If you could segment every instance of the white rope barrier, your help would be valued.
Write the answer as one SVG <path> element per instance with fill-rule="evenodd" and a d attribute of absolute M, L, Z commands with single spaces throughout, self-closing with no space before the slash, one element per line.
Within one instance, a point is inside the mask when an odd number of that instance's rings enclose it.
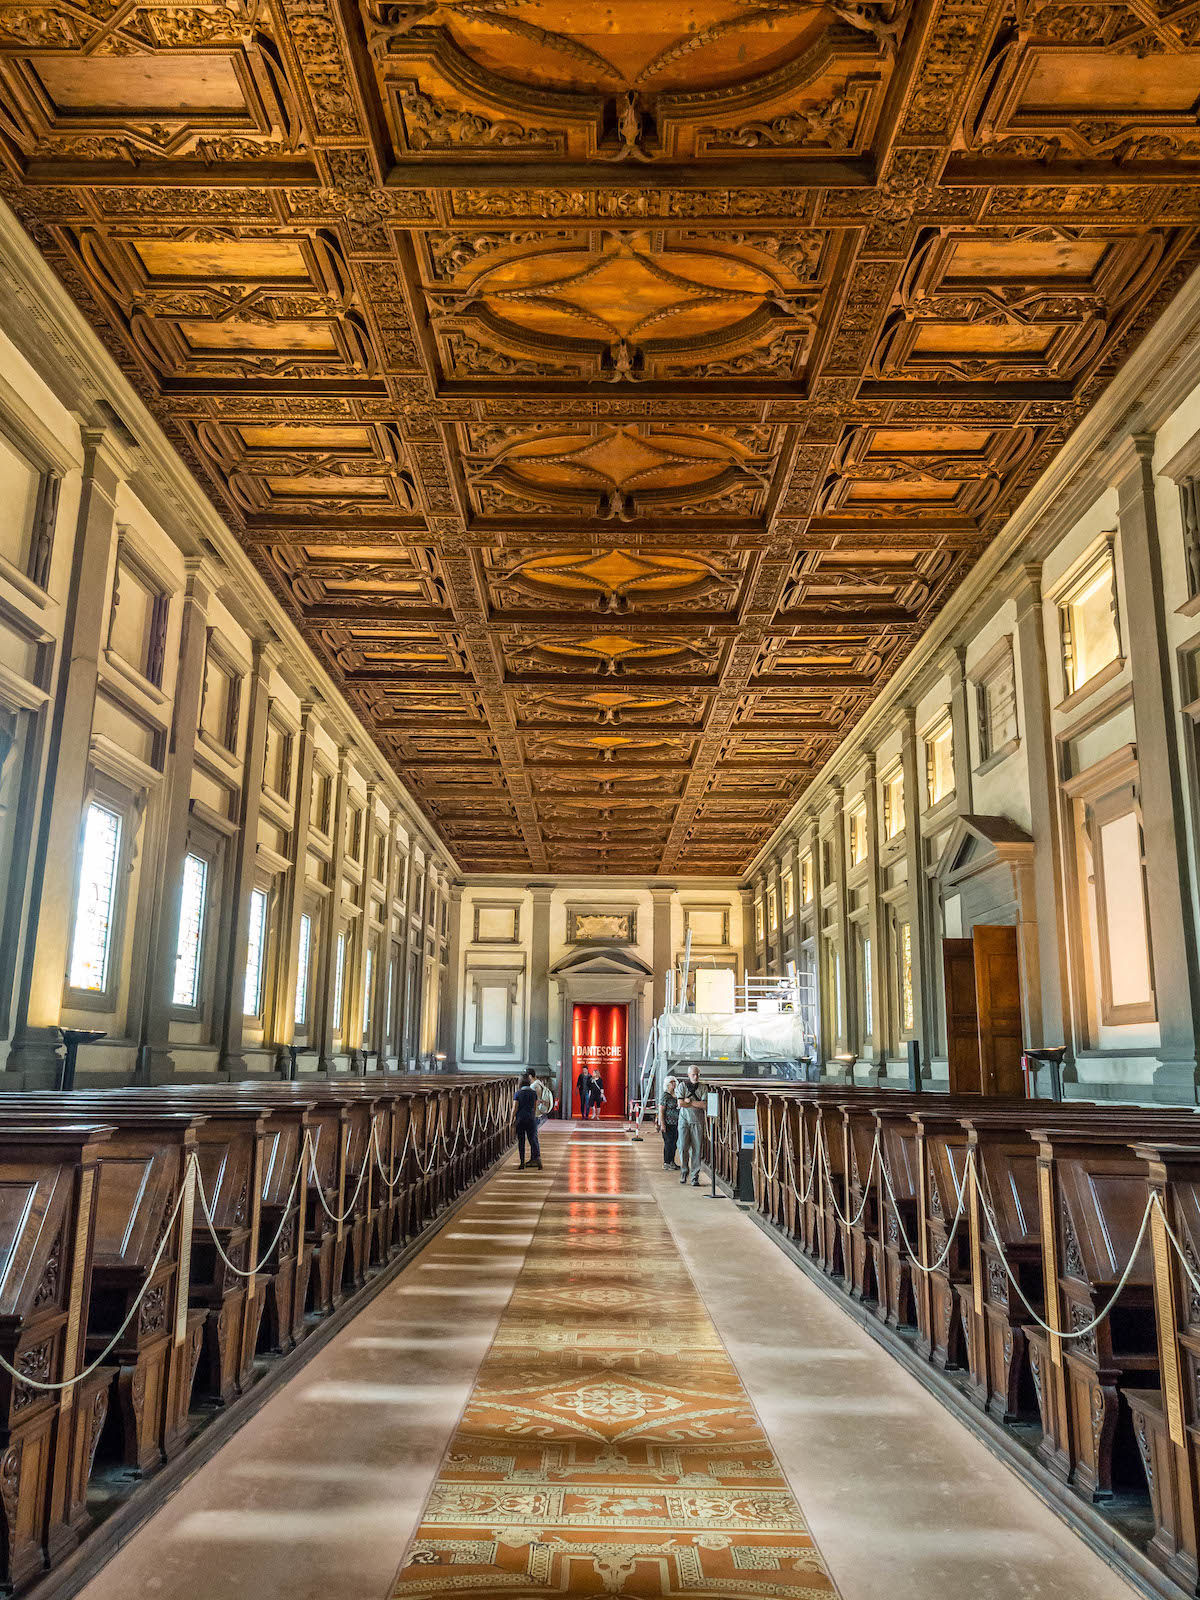
<path fill-rule="evenodd" d="M 1114 1291 L 1103 1309 L 1086 1325 L 1066 1331 L 1050 1324 L 1033 1308 L 1014 1275 L 1008 1262 L 1005 1247 L 976 1173 L 975 1181 L 976 1191 L 990 1232 L 999 1249 L 1002 1263 L 1006 1273 L 1021 1302 L 1034 1322 L 1049 1334 L 1065 1340 L 1075 1340 L 1091 1334 L 1107 1317 L 1126 1286 L 1142 1244 L 1152 1209 L 1158 1204 L 1157 1195 L 1152 1191 L 1148 1197 L 1132 1252 Z"/>
<path fill-rule="evenodd" d="M 369 1160 L 364 1160 L 363 1165 L 355 1191 L 346 1209 L 340 1216 L 331 1209 L 326 1200 L 322 1183 L 316 1168 L 315 1147 L 310 1140 L 309 1147 L 310 1169 L 320 1203 L 331 1221 L 337 1226 L 343 1225 L 353 1213 L 362 1190 L 370 1165 Z"/>
<path fill-rule="evenodd" d="M 203 1183 L 201 1167 L 197 1159 L 195 1175 L 198 1196 L 203 1214 L 218 1255 L 228 1269 L 238 1276 L 249 1279 L 254 1277 L 269 1260 L 280 1240 L 294 1207 L 299 1183 L 304 1167 L 304 1152 L 302 1148 L 284 1213 L 275 1237 L 260 1260 L 254 1267 L 247 1269 L 240 1268 L 233 1262 L 224 1249 L 217 1232 L 209 1202 Z M 305 1143 L 308 1137 L 306 1129 Z"/>
<path fill-rule="evenodd" d="M 193 1170 L 199 1171 L 196 1156 L 191 1154 L 185 1170 L 185 1174 L 162 1236 L 147 1271 L 145 1280 L 122 1323 L 102 1352 L 85 1369 L 63 1381 L 41 1381 L 24 1374 L 0 1354 L 0 1367 L 19 1383 L 30 1389 L 47 1392 L 59 1392 L 72 1388 L 96 1371 L 105 1361 L 123 1337 L 139 1308 L 152 1283 L 154 1275 L 165 1251 L 184 1200 Z"/>
<path fill-rule="evenodd" d="M 871 1153 L 867 1176 L 863 1188 L 863 1196 L 858 1211 L 852 1219 L 848 1219 L 843 1215 L 835 1197 L 835 1187 L 831 1170 L 823 1123 L 818 1121 L 818 1149 L 829 1186 L 830 1201 L 836 1216 L 843 1226 L 854 1228 L 863 1216 L 870 1196 L 872 1177 L 880 1146 L 880 1136 L 877 1130 Z"/>
<path fill-rule="evenodd" d="M 939 1270 L 949 1256 L 965 1206 L 965 1201 L 968 1184 L 971 1180 L 974 1164 L 974 1150 L 968 1153 L 967 1164 L 962 1185 L 957 1191 L 958 1206 L 947 1239 L 946 1246 L 936 1262 L 929 1265 L 923 1264 L 914 1250 L 905 1230 L 886 1164 L 880 1156 L 880 1168 L 891 1203 L 900 1238 L 910 1259 L 911 1264 L 927 1276 Z"/>
<path fill-rule="evenodd" d="M 240 1268 L 232 1261 L 221 1244 L 203 1182 L 199 1160 L 194 1152 L 189 1154 L 182 1181 L 142 1285 L 121 1324 L 102 1351 L 81 1371 L 62 1381 L 44 1381 L 23 1373 L 0 1353 L 0 1368 L 18 1384 L 37 1392 L 61 1392 L 74 1388 L 100 1368 L 121 1341 L 145 1299 L 170 1240 L 190 1183 L 194 1181 L 203 1216 L 219 1256 L 229 1270 L 244 1278 L 250 1278 L 262 1270 L 275 1250 L 296 1203 L 298 1188 L 307 1155 L 309 1166 L 321 1204 L 333 1222 L 339 1225 L 347 1220 L 356 1206 L 371 1162 L 365 1159 L 355 1192 L 346 1211 L 339 1217 L 329 1208 L 315 1163 L 316 1147 L 310 1131 L 305 1130 L 302 1149 L 282 1220 L 274 1238 L 259 1262 L 253 1268 Z M 370 1141 L 383 1176 L 377 1118 L 372 1118 Z M 410 1122 L 395 1178 L 388 1186 L 393 1189 L 399 1181 L 412 1130 Z M 440 1126 L 434 1137 L 434 1149 L 441 1131 Z"/>

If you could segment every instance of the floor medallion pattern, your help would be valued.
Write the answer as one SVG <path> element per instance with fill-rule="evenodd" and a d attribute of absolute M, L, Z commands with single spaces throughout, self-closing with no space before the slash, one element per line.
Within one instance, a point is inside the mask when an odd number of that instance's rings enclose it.
<path fill-rule="evenodd" d="M 435 1596 L 586 1596 L 759 1597 L 763 1600 L 836 1600 L 836 1591 L 744 1389 L 690 1278 L 633 1146 L 598 1145 L 584 1130 L 546 1141 L 551 1186 L 522 1271 L 438 1477 L 392 1600 L 421 1600 Z"/>

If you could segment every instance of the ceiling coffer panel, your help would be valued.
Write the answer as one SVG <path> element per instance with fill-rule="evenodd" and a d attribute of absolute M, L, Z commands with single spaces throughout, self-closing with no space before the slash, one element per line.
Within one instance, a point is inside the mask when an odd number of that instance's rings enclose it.
<path fill-rule="evenodd" d="M 209 492 L 276 594 L 468 870 L 737 872 L 854 724 L 1196 262 L 1200 203 L 1200 12 L 1031 0 L 848 0 L 844 3 L 630 0 L 276 0 L 187 5 L 23 2 L 0 10 L 0 189 Z"/>

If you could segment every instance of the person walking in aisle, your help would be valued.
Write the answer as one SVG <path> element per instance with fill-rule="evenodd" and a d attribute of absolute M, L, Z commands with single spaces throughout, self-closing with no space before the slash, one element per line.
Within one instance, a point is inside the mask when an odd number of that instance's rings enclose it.
<path fill-rule="evenodd" d="M 679 1102 L 677 1097 L 678 1081 L 673 1074 L 665 1079 L 658 1106 L 657 1121 L 663 1140 L 664 1151 L 663 1170 L 678 1170 L 675 1160 L 679 1128 Z"/>
<path fill-rule="evenodd" d="M 681 1184 L 687 1184 L 690 1174 L 693 1185 L 698 1187 L 701 1181 L 700 1172 L 705 1145 L 706 1125 L 706 1087 L 701 1083 L 698 1064 L 692 1063 L 687 1070 L 687 1075 L 677 1090 L 679 1113 L 679 1148 L 681 1171 Z"/>
<path fill-rule="evenodd" d="M 594 1066 L 591 1070 L 590 1082 L 591 1086 L 591 1105 L 594 1116 L 599 1119 L 601 1106 L 606 1102 L 606 1094 L 602 1077 L 598 1067 Z"/>
<path fill-rule="evenodd" d="M 518 1170 L 524 1170 L 528 1166 L 542 1171 L 537 1119 L 539 1099 L 536 1074 L 531 1069 L 527 1069 L 513 1098 L 516 1106 L 515 1128 L 520 1161 Z M 528 1162 L 526 1158 L 527 1145 L 529 1152 Z"/>
<path fill-rule="evenodd" d="M 591 1076 L 590 1071 L 585 1064 L 580 1070 L 575 1081 L 576 1096 L 578 1108 L 578 1114 L 585 1120 L 589 1118 L 591 1102 Z"/>

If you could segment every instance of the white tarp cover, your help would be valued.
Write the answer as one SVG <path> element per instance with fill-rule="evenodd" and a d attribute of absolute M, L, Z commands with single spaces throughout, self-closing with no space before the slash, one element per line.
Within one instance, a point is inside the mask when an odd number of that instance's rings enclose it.
<path fill-rule="evenodd" d="M 805 1052 L 801 1013 L 794 1012 L 771 1015 L 759 1013 L 672 1013 L 666 1019 L 666 1051 L 669 1056 L 721 1057 L 726 1056 L 749 1060 L 797 1059 Z"/>

